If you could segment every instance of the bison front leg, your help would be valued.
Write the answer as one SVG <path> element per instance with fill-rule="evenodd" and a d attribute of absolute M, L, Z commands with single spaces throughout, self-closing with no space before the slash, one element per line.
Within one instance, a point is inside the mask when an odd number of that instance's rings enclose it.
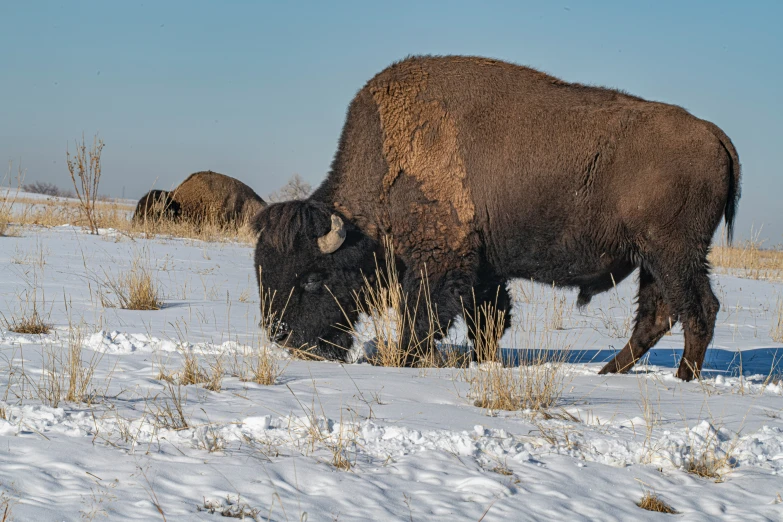
<path fill-rule="evenodd" d="M 640 270 L 638 299 L 637 310 L 634 329 L 631 338 L 622 350 L 600 370 L 599 374 L 616 373 L 624 373 L 630 370 L 640 358 L 644 356 L 673 325 L 676 321 L 665 299 L 662 289 L 649 271 L 642 267 Z"/>
<path fill-rule="evenodd" d="M 406 364 L 410 366 L 422 362 L 426 364 L 435 362 L 436 354 L 436 342 L 443 338 L 455 317 L 461 313 L 463 300 L 458 290 L 466 286 L 462 278 L 452 277 L 414 277 L 415 271 L 409 271 L 403 279 L 403 288 L 406 298 L 406 303 L 401 328 L 401 347 L 406 353 Z"/>
<path fill-rule="evenodd" d="M 470 300 L 464 304 L 465 308 L 463 312 L 468 332 L 468 337 L 472 344 L 471 359 L 476 362 L 480 362 L 497 360 L 500 347 L 498 343 L 506 330 L 510 327 L 512 302 L 504 281 L 503 282 L 494 281 L 490 283 L 480 283 L 474 290 L 474 294 Z"/>

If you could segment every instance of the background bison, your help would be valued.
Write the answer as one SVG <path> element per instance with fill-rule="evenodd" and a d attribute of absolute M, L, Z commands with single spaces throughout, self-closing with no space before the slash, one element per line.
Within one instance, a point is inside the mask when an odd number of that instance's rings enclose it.
<path fill-rule="evenodd" d="M 684 326 L 685 350 L 677 376 L 690 380 L 699 371 L 712 335 L 719 304 L 711 289 L 706 258 L 714 232 L 724 216 L 730 236 L 739 193 L 740 165 L 732 142 L 716 125 L 696 118 L 680 107 L 645 100 L 615 90 L 567 83 L 533 69 L 478 57 L 412 57 L 390 66 L 368 82 L 352 100 L 330 173 L 320 187 L 305 201 L 273 204 L 258 214 L 254 227 L 261 232 L 254 256 L 260 285 L 289 297 L 281 321 L 280 337 L 295 345 L 311 344 L 328 357 L 341 357 L 351 340 L 337 325 L 346 323 L 341 308 L 355 321 L 352 294 L 361 289 L 362 271 L 371 273 L 384 236 L 390 236 L 401 268 L 402 286 L 409 296 L 415 296 L 425 272 L 440 324 L 448 324 L 469 302 L 496 302 L 507 315 L 511 305 L 505 282 L 511 278 L 529 278 L 543 283 L 578 288 L 580 306 L 639 268 L 638 310 L 631 340 L 603 372 L 626 371 L 679 320 Z M 417 314 L 416 335 L 425 336 L 429 327 L 426 314 Z M 470 332 L 477 318 L 466 317 Z"/>
<path fill-rule="evenodd" d="M 241 223 L 251 218 L 265 206 L 265 202 L 249 186 L 234 178 L 211 171 L 204 171 L 192 174 L 172 191 L 172 198 L 180 204 L 181 218 L 194 222 L 210 221 L 218 224 Z"/>
<path fill-rule="evenodd" d="M 154 190 L 143 196 L 137 205 L 133 220 L 138 220 L 143 217 L 147 219 L 178 219 L 197 224 L 207 222 L 218 225 L 239 224 L 247 222 L 260 210 L 265 206 L 265 202 L 249 186 L 234 178 L 211 171 L 193 173 L 178 186 L 170 192 Z"/>

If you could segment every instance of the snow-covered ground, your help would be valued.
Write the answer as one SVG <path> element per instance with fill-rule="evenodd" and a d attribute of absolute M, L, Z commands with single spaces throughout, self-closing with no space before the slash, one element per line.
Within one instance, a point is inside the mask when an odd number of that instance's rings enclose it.
<path fill-rule="evenodd" d="M 283 373 L 274 386 L 242 382 L 231 369 L 258 346 L 258 297 L 249 245 L 166 238 L 146 240 L 105 230 L 97 237 L 68 226 L 17 230 L 19 236 L 0 239 L 0 320 L 9 321 L 35 306 L 54 330 L 48 335 L 20 335 L 0 327 L 0 490 L 15 520 L 216 520 L 222 513 L 266 520 L 611 520 L 656 519 L 666 516 L 642 510 L 635 505 L 645 491 L 656 492 L 688 520 L 783 520 L 783 384 L 770 382 L 781 345 L 769 336 L 783 284 L 721 276 L 712 279 L 722 306 L 704 380 L 685 384 L 671 376 L 683 344 L 679 329 L 659 343 L 649 362 L 626 376 L 597 376 L 601 363 L 627 341 L 635 284 L 631 278 L 581 311 L 573 307 L 575 295 L 515 281 L 515 323 L 501 342 L 505 349 L 571 346 L 572 362 L 562 367 L 565 383 L 560 400 L 547 417 L 527 412 L 490 411 L 474 406 L 467 372 L 453 369 L 404 369 L 293 360 L 277 349 Z M 166 304 L 158 311 L 129 311 L 106 306 L 106 282 L 127 271 L 135 257 L 150 260 Z M 70 344 L 82 345 L 84 366 L 94 365 L 90 404 L 61 401 L 55 406 L 45 390 Z M 178 387 L 160 379 L 162 373 L 180 371 L 184 353 L 196 355 L 204 367 L 223 363 L 225 376 L 220 391 L 209 391 L 202 384 Z M 728 462 L 718 481 L 685 472 L 688 462 L 703 455 Z M 350 465 L 335 467 L 335 453 Z M 458 342 L 464 333 L 457 325 L 452 335 Z"/>

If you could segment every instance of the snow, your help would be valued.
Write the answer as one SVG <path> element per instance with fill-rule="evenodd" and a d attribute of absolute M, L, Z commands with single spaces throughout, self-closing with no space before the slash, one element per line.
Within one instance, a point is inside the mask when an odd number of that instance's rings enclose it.
<path fill-rule="evenodd" d="M 514 325 L 501 342 L 508 355 L 518 348 L 571 345 L 562 395 L 548 417 L 528 411 L 489 411 L 475 406 L 466 375 L 491 369 L 402 369 L 296 360 L 277 347 L 269 347 L 283 371 L 277 385 L 264 386 L 233 377 L 233 365 L 265 343 L 258 331 L 258 301 L 250 245 L 168 238 L 133 238 L 107 230 L 94 237 L 75 227 L 23 228 L 18 237 L 0 238 L 0 315 L 10 321 L 35 299 L 40 313 L 55 328 L 47 336 L 15 334 L 0 326 L 0 491 L 16 520 L 164 520 L 213 520 L 222 515 L 268 520 L 594 520 L 660 519 L 661 515 L 641 510 L 635 504 L 645 491 L 656 492 L 688 520 L 780 520 L 783 516 L 783 384 L 770 378 L 776 372 L 778 344 L 769 337 L 782 284 L 717 275 L 712 282 L 723 305 L 707 361 L 709 370 L 700 382 L 683 383 L 672 377 L 682 346 L 681 330 L 663 338 L 648 360 L 627 376 L 598 376 L 600 364 L 623 346 L 635 286 L 632 277 L 582 310 L 574 309 L 575 295 L 515 281 Z M 149 257 L 166 304 L 158 311 L 131 311 L 102 306 L 103 279 L 128 269 L 134 256 Z M 83 360 L 95 364 L 90 403 L 51 402 L 39 388 L 70 346 L 69 325 L 78 331 Z M 186 354 L 207 366 L 221 360 L 226 374 L 218 393 L 196 384 L 180 387 L 184 426 L 164 419 L 176 407 L 172 393 L 178 387 L 160 379 L 163 369 L 176 375 Z M 726 461 L 720 479 L 702 478 L 685 470 L 700 458 Z M 561 296 L 565 296 L 561 329 L 546 329 Z M 373 347 L 368 332 L 353 346 L 356 360 Z M 455 345 L 464 340 L 464 325 L 457 324 L 450 334 Z M 335 454 L 349 464 L 335 467 Z"/>

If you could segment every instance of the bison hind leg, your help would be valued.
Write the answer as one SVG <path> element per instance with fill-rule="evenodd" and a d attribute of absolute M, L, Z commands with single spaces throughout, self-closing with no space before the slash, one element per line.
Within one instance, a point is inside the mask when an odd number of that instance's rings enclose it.
<path fill-rule="evenodd" d="M 639 359 L 645 355 L 672 326 L 676 322 L 677 318 L 668 305 L 661 286 L 647 269 L 642 267 L 639 276 L 639 287 L 635 325 L 630 339 L 622 350 L 600 370 L 599 374 L 616 373 L 627 373 Z"/>

